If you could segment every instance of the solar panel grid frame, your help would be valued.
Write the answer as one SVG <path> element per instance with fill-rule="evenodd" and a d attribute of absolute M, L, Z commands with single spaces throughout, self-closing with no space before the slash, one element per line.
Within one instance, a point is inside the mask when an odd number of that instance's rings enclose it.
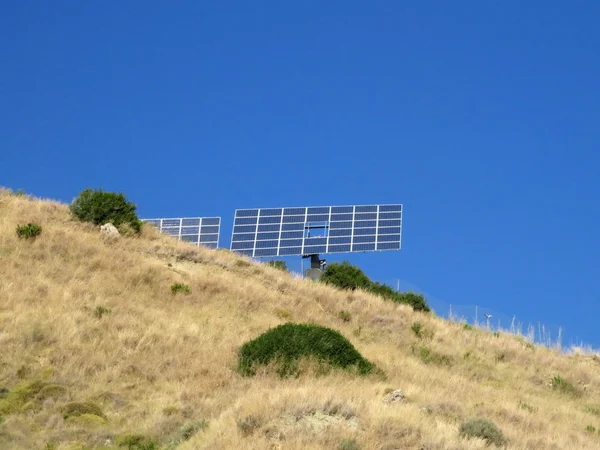
<path fill-rule="evenodd" d="M 401 248 L 402 204 L 388 204 L 383 205 L 328 206 L 324 207 L 296 207 L 239 209 L 235 211 L 233 230 L 230 249 L 252 257 L 288 256 L 324 253 L 344 253 L 356 251 L 373 251 L 396 250 Z M 314 230 L 321 222 L 321 228 L 327 230 L 324 237 L 318 238 L 305 236 L 307 229 Z M 351 242 L 338 239 L 343 238 Z"/>
<path fill-rule="evenodd" d="M 178 240 L 187 242 L 212 248 L 218 248 L 218 244 L 220 233 L 221 217 L 187 217 L 185 218 L 169 218 L 147 219 L 142 219 L 143 222 L 154 225 L 161 233 L 178 238 Z"/>

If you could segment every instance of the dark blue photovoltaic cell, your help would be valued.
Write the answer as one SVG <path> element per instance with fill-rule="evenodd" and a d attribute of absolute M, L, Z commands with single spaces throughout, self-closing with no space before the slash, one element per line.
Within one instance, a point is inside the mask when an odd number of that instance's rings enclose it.
<path fill-rule="evenodd" d="M 220 218 L 202 218 L 202 225 L 220 225 Z"/>
<path fill-rule="evenodd" d="M 288 224 L 284 223 L 282 227 L 282 230 L 285 231 L 304 230 L 304 223 L 294 223 Z"/>
<path fill-rule="evenodd" d="M 176 228 L 164 228 L 162 229 L 162 233 L 165 234 L 172 236 L 178 236 L 179 234 L 179 229 L 178 227 Z"/>
<path fill-rule="evenodd" d="M 247 233 L 249 232 L 254 233 L 256 230 L 256 225 L 239 225 L 234 227 L 233 232 L 234 234 L 241 233 Z"/>
<path fill-rule="evenodd" d="M 329 236 L 334 237 L 345 236 L 349 236 L 352 234 L 352 230 L 350 229 L 335 229 L 329 231 Z"/>
<path fill-rule="evenodd" d="M 251 249 L 255 248 L 254 247 L 254 242 L 252 241 L 246 241 L 242 242 L 232 242 L 231 247 L 232 250 Z"/>
<path fill-rule="evenodd" d="M 377 218 L 377 213 L 364 213 L 358 214 L 359 213 L 355 214 L 354 219 L 355 221 L 364 220 L 376 220 Z"/>
<path fill-rule="evenodd" d="M 259 249 L 257 248 L 255 252 L 256 257 L 276 256 L 277 256 L 277 248 Z"/>
<path fill-rule="evenodd" d="M 401 226 L 401 220 L 380 220 L 379 222 L 379 226 L 382 227 L 397 227 Z"/>
<path fill-rule="evenodd" d="M 402 205 L 381 205 L 379 209 L 380 213 L 385 212 L 401 212 L 402 210 Z"/>
<path fill-rule="evenodd" d="M 391 219 L 399 219 L 403 218 L 400 216 L 403 215 L 399 212 L 395 212 L 381 213 L 380 211 L 379 218 L 380 220 Z"/>
<path fill-rule="evenodd" d="M 269 248 L 273 247 L 277 248 L 278 246 L 278 241 L 276 240 L 267 240 L 265 241 L 256 241 L 256 248 Z"/>
<path fill-rule="evenodd" d="M 182 235 L 181 239 L 183 240 L 181 241 L 192 242 L 198 242 L 199 240 L 199 235 L 197 234 L 193 235 L 189 234 L 191 235 Z"/>
<path fill-rule="evenodd" d="M 281 247 L 279 252 L 281 256 L 288 255 L 301 255 L 302 251 L 301 252 L 301 247 Z"/>
<path fill-rule="evenodd" d="M 259 219 L 259 224 L 277 224 L 281 223 L 281 217 L 274 217 L 276 216 L 270 217 L 272 216 L 265 217 L 261 216 Z"/>
<path fill-rule="evenodd" d="M 287 231 L 281 233 L 281 239 L 287 239 L 302 238 L 303 236 L 303 231 Z"/>
<path fill-rule="evenodd" d="M 234 224 L 235 225 L 247 225 L 256 224 L 258 219 L 257 217 L 244 217 L 240 218 L 236 218 Z"/>
<path fill-rule="evenodd" d="M 279 239 L 279 232 L 269 232 L 265 233 L 258 233 L 256 237 L 257 241 Z"/>
<path fill-rule="evenodd" d="M 204 226 L 204 224 L 201 228 L 201 234 L 215 234 L 219 232 L 219 227 L 217 226 Z"/>
<path fill-rule="evenodd" d="M 331 214 L 346 213 L 352 213 L 353 211 L 353 206 L 338 206 L 336 207 L 332 207 L 331 212 L 333 213 Z"/>
<path fill-rule="evenodd" d="M 179 227 L 181 223 L 181 220 L 179 219 L 163 219 L 162 223 L 162 227 Z"/>
<path fill-rule="evenodd" d="M 258 209 L 251 209 L 247 210 L 237 210 L 236 212 L 236 216 L 239 217 L 245 217 L 258 216 Z"/>
<path fill-rule="evenodd" d="M 375 234 L 370 236 L 354 236 L 353 241 L 353 243 L 357 244 L 358 243 L 374 243 L 376 238 Z"/>
<path fill-rule="evenodd" d="M 400 243 L 398 242 L 386 242 L 382 243 L 378 243 L 377 248 L 377 250 L 393 250 L 400 249 Z"/>
<path fill-rule="evenodd" d="M 376 227 L 377 223 L 377 221 L 375 220 L 365 220 L 363 221 L 356 221 L 354 224 L 354 228 L 368 228 L 368 227 L 372 228 Z"/>
<path fill-rule="evenodd" d="M 238 252 L 244 255 L 249 256 L 251 257 L 253 254 L 253 250 L 238 250 Z"/>
<path fill-rule="evenodd" d="M 309 207 L 307 213 L 308 215 L 319 214 L 329 214 L 329 211 L 330 207 Z"/>
<path fill-rule="evenodd" d="M 329 219 L 329 215 L 325 214 L 321 215 L 317 215 L 313 214 L 314 215 L 308 215 L 307 218 L 307 222 L 327 222 Z"/>
<path fill-rule="evenodd" d="M 359 229 L 354 229 L 354 234 L 355 236 L 360 235 L 375 235 L 376 233 L 376 229 L 374 228 L 361 228 Z"/>
<path fill-rule="evenodd" d="M 377 209 L 377 205 L 365 205 L 361 206 L 356 206 L 355 209 L 355 213 L 360 213 L 375 212 L 376 214 L 378 207 Z"/>
<path fill-rule="evenodd" d="M 348 244 L 349 245 L 330 245 L 329 248 L 329 253 L 344 252 L 350 252 L 351 248 L 352 247 Z"/>
<path fill-rule="evenodd" d="M 401 228 L 399 227 L 388 227 L 384 228 L 380 227 L 379 229 L 378 227 L 378 234 L 382 235 L 385 234 L 393 234 L 400 235 L 401 231 Z"/>
<path fill-rule="evenodd" d="M 351 214 L 332 214 L 331 217 L 331 222 L 338 221 L 351 221 L 353 218 L 353 214 L 349 213 Z"/>
<path fill-rule="evenodd" d="M 196 226 L 186 226 L 181 228 L 181 234 L 184 235 L 196 234 L 196 235 L 200 233 L 200 227 Z M 218 227 L 216 227 L 218 231 L 218 229 Z M 217 231 L 215 231 L 215 232 L 219 232 Z"/>
<path fill-rule="evenodd" d="M 301 246 L 303 241 L 302 239 L 282 239 L 280 242 L 280 247 L 294 247 Z"/>
<path fill-rule="evenodd" d="M 205 235 L 200 235 L 200 243 L 205 243 L 217 241 L 218 237 L 218 235 L 216 234 L 209 234 Z"/>
<path fill-rule="evenodd" d="M 304 249 L 304 254 L 314 254 L 325 253 L 326 251 L 326 247 L 327 246 L 324 245 L 320 246 L 311 246 L 309 247 L 305 246 Z"/>
<path fill-rule="evenodd" d="M 233 234 L 232 238 L 234 242 L 241 241 L 252 241 L 256 238 L 254 233 L 243 233 L 241 234 Z"/>
<path fill-rule="evenodd" d="M 276 231 L 279 232 L 280 228 L 280 224 L 271 224 L 269 225 L 259 225 L 258 228 L 258 232 L 272 232 Z"/>
<path fill-rule="evenodd" d="M 329 245 L 348 244 L 350 244 L 352 239 L 350 235 L 346 237 L 330 237 L 329 240 Z"/>
<path fill-rule="evenodd" d="M 305 216 L 284 216 L 283 219 L 283 223 L 300 223 L 304 224 L 305 220 Z"/>
<path fill-rule="evenodd" d="M 396 234 L 382 235 L 381 234 L 377 236 L 377 241 L 380 242 L 387 242 L 400 241 L 400 235 L 398 234 Z"/>
<path fill-rule="evenodd" d="M 330 224 L 330 228 L 331 230 L 335 229 L 348 228 L 352 228 L 352 223 L 351 221 L 348 221 L 344 222 L 331 222 Z"/>
<path fill-rule="evenodd" d="M 199 226 L 200 224 L 200 218 L 183 218 L 182 221 L 182 226 Z"/>
<path fill-rule="evenodd" d="M 352 249 L 354 251 L 371 251 L 375 250 L 375 243 L 370 243 L 368 244 L 353 244 Z"/>
<path fill-rule="evenodd" d="M 282 208 L 276 208 L 272 209 L 261 209 L 260 212 L 260 217 L 267 216 L 281 216 L 282 212 Z"/>
<path fill-rule="evenodd" d="M 284 214 L 285 216 L 292 215 L 304 215 L 306 210 L 306 208 L 284 208 Z"/>

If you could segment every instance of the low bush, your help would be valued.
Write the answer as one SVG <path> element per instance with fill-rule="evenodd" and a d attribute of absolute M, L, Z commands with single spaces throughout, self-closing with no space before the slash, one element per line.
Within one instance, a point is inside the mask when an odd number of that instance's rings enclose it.
<path fill-rule="evenodd" d="M 98 225 L 103 225 L 110 222 L 121 231 L 139 233 L 142 227 L 142 223 L 136 215 L 136 205 L 128 201 L 123 193 L 105 192 L 100 189 L 97 190 L 87 189 L 80 193 L 70 206 L 71 213 L 80 220 Z"/>
<path fill-rule="evenodd" d="M 560 392 L 564 394 L 570 395 L 574 397 L 578 397 L 581 396 L 581 392 L 571 383 L 563 378 L 559 375 L 555 375 L 552 380 L 551 384 L 553 389 Z"/>
<path fill-rule="evenodd" d="M 342 289 L 350 289 L 348 290 L 362 289 L 370 292 L 387 300 L 412 306 L 414 310 L 429 312 L 430 309 L 423 295 L 410 292 L 397 292 L 390 286 L 376 282 L 372 282 L 366 274 L 359 268 L 350 264 L 349 262 L 345 261 L 341 263 L 333 263 L 329 264 L 321 276 L 319 280 L 324 283 L 336 286 Z"/>
<path fill-rule="evenodd" d="M 169 450 L 177 448 L 181 444 L 186 441 L 190 439 L 196 434 L 201 431 L 205 430 L 208 426 L 208 422 L 204 420 L 200 420 L 193 422 L 187 423 L 181 426 L 177 432 L 169 439 L 168 443 L 164 446 L 165 450 Z"/>
<path fill-rule="evenodd" d="M 438 353 L 433 351 L 429 348 L 424 346 L 420 346 L 417 348 L 413 346 L 413 353 L 416 353 L 419 357 L 424 363 L 429 364 L 444 365 L 449 366 L 453 363 L 449 356 Z"/>
<path fill-rule="evenodd" d="M 92 402 L 73 402 L 65 404 L 61 409 L 64 420 L 70 417 L 79 416 L 85 414 L 91 414 L 105 419 L 104 414 L 100 406 Z"/>
<path fill-rule="evenodd" d="M 286 261 L 278 260 L 274 260 L 272 261 L 268 261 L 264 264 L 271 267 L 287 272 L 288 270 L 287 266 L 285 262 Z"/>
<path fill-rule="evenodd" d="M 94 311 L 94 315 L 99 319 L 101 319 L 104 315 L 109 314 L 111 313 L 111 309 L 101 306 L 96 306 L 96 308 Z"/>
<path fill-rule="evenodd" d="M 343 310 L 338 312 L 338 316 L 342 321 L 346 322 L 350 322 L 352 318 L 350 312 L 346 311 L 347 310 Z"/>
<path fill-rule="evenodd" d="M 485 440 L 489 445 L 493 444 L 499 447 L 507 444 L 507 440 L 502 431 L 491 421 L 484 419 L 473 419 L 461 424 L 459 431 L 461 437 L 466 438 L 471 438 L 476 437 Z"/>
<path fill-rule="evenodd" d="M 252 434 L 262 425 L 262 421 L 258 416 L 251 415 L 236 421 L 237 426 L 244 437 L 248 436 Z"/>
<path fill-rule="evenodd" d="M 157 442 L 146 437 L 142 435 L 136 434 L 129 434 L 117 436 L 116 441 L 117 446 L 121 447 L 125 447 L 129 450 L 158 450 L 159 446 Z"/>
<path fill-rule="evenodd" d="M 333 367 L 345 369 L 355 367 L 360 375 L 365 375 L 371 373 L 375 366 L 363 357 L 353 346 L 350 342 L 339 333 L 331 329 L 313 324 L 301 324 L 287 323 L 269 330 L 257 338 L 246 343 L 240 348 L 239 355 L 238 369 L 241 374 L 248 376 L 254 375 L 258 365 L 277 364 L 279 376 L 286 376 L 297 372 L 297 362 L 302 358 L 313 358 L 321 363 L 325 363 Z"/>
<path fill-rule="evenodd" d="M 422 338 L 422 331 L 423 327 L 421 323 L 419 322 L 414 322 L 411 327 L 411 329 L 416 336 L 420 338 L 421 336 Z"/>
<path fill-rule="evenodd" d="M 22 239 L 29 239 L 34 238 L 41 234 L 42 230 L 41 226 L 37 224 L 28 223 L 27 225 L 17 225 L 16 230 L 17 236 Z"/>
<path fill-rule="evenodd" d="M 469 331 L 474 329 L 473 326 L 468 323 L 464 323 L 463 325 L 463 329 L 468 330 L 469 330 Z"/>
<path fill-rule="evenodd" d="M 180 292 L 185 294 L 187 295 L 191 293 L 191 287 L 188 285 L 181 283 L 176 283 L 171 286 L 171 291 L 173 295 L 174 295 Z"/>
<path fill-rule="evenodd" d="M 361 448 L 357 442 L 353 439 L 345 439 L 340 443 L 339 448 L 339 450 L 361 450 Z"/>

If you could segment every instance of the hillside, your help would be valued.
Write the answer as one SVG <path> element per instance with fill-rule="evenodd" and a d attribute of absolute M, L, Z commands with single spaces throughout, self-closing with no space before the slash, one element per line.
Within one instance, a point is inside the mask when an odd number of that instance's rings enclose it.
<path fill-rule="evenodd" d="M 97 228 L 71 219 L 66 205 L 0 192 L 0 449 L 168 448 L 189 449 L 486 449 L 484 440 L 461 438 L 458 429 L 469 418 L 488 418 L 504 432 L 510 449 L 600 449 L 600 357 L 562 353 L 530 344 L 522 338 L 467 328 L 360 291 L 346 292 L 289 276 L 286 272 L 253 263 L 226 250 L 209 250 L 186 245 L 145 228 L 141 236 L 104 242 Z M 310 370 L 297 377 L 281 379 L 270 369 L 245 378 L 236 371 L 238 348 L 274 326 L 287 322 L 312 322 L 337 330 L 387 375 L 360 376 L 339 370 L 317 374 Z M 43 231 L 35 240 L 18 239 L 15 226 L 29 222 L 41 224 Z M 403 402 L 387 404 L 382 399 L 390 389 L 401 389 L 405 395 Z M 170 293 L 174 282 L 191 286 L 190 295 Z M 422 323 L 420 337 L 412 330 L 414 322 Z M 77 408 L 94 414 L 76 415 Z"/>

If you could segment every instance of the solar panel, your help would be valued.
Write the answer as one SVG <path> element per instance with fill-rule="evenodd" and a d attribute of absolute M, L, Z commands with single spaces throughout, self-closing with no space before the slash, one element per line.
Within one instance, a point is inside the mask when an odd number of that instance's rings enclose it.
<path fill-rule="evenodd" d="M 175 237 L 182 241 L 190 242 L 196 245 L 201 245 L 212 248 L 217 248 L 219 240 L 221 217 L 197 217 L 195 218 L 171 218 L 149 219 L 142 219 L 143 222 L 153 225 L 162 233 Z"/>
<path fill-rule="evenodd" d="M 392 250 L 401 249 L 402 204 L 392 205 L 372 205 L 276 208 L 260 209 L 239 209 L 235 211 L 234 225 L 230 249 L 252 257 L 264 257 Z"/>

